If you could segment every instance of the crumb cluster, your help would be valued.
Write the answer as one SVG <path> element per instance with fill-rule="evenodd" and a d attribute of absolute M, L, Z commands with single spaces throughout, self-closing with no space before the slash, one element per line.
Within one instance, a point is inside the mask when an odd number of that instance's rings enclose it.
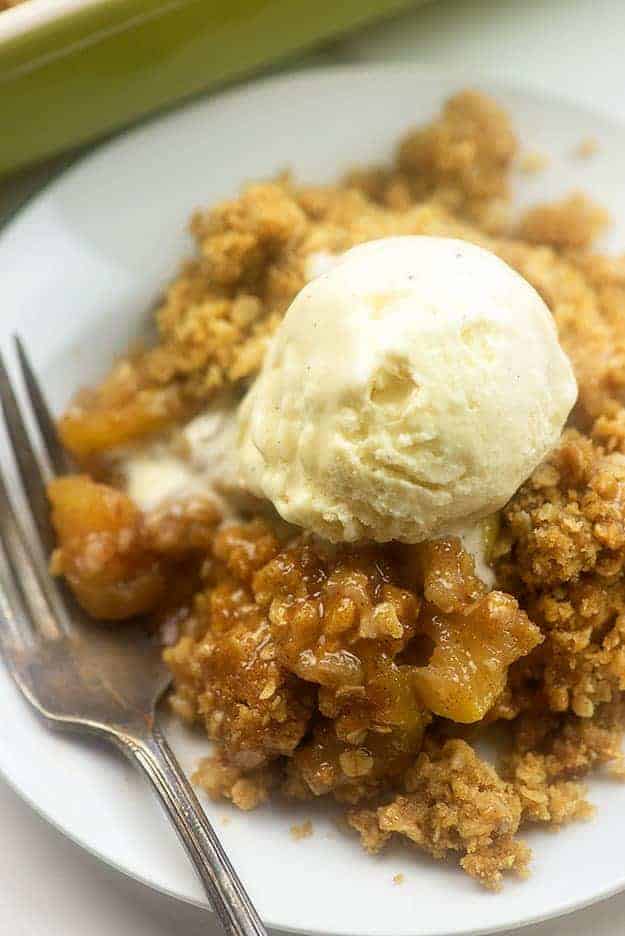
<path fill-rule="evenodd" d="M 438 859 L 455 856 L 464 870 L 487 887 L 498 887 L 504 873 L 526 874 L 530 852 L 517 833 L 534 822 L 555 827 L 591 814 L 581 779 L 604 764 L 617 776 L 625 773 L 620 752 L 625 667 L 625 260 L 593 252 L 592 241 L 608 220 L 604 211 L 577 193 L 514 219 L 509 187 L 518 145 L 509 118 L 494 101 L 472 91 L 451 98 L 437 119 L 405 136 L 389 166 L 354 170 L 337 186 L 301 187 L 288 177 L 250 186 L 239 196 L 192 218 L 197 251 L 170 287 L 157 312 L 158 342 L 121 360 L 101 385 L 78 396 L 59 423 L 63 439 L 76 458 L 98 478 L 107 452 L 181 422 L 228 386 L 242 392 L 258 371 L 270 336 L 305 279 L 308 257 L 317 252 L 337 253 L 366 240 L 400 234 L 455 236 L 486 246 L 519 271 L 544 297 L 575 370 L 580 396 L 561 443 L 504 508 L 492 553 L 498 584 L 490 592 L 475 575 L 471 559 L 454 539 L 416 546 L 336 547 L 257 517 L 222 529 L 206 505 L 142 516 L 123 493 L 85 476 L 63 479 L 50 489 L 59 543 L 53 562 L 92 613 L 120 619 L 142 610 L 166 621 L 179 637 L 164 655 L 175 679 L 170 702 L 177 716 L 207 732 L 215 751 L 199 765 L 194 780 L 211 795 L 249 810 L 278 795 L 304 800 L 327 795 L 345 804 L 348 822 L 372 853 L 399 836 Z M 503 739 L 498 764 L 486 763 L 471 742 L 495 730 Z"/>
<path fill-rule="evenodd" d="M 295 841 L 300 841 L 311 837 L 314 833 L 313 826 L 311 820 L 305 820 L 304 822 L 298 825 L 293 825 L 290 830 L 290 834 Z"/>
<path fill-rule="evenodd" d="M 546 169 L 549 165 L 549 158 L 546 153 L 539 151 L 529 151 L 522 154 L 519 161 L 519 167 L 522 173 L 529 175 L 535 175 Z"/>
<path fill-rule="evenodd" d="M 600 148 L 599 141 L 594 137 L 584 137 L 576 146 L 574 150 L 574 154 L 577 158 L 587 160 L 596 155 Z"/>

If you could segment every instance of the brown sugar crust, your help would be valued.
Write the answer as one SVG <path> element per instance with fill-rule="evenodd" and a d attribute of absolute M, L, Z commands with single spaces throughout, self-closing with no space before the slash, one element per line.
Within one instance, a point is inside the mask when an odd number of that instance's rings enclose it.
<path fill-rule="evenodd" d="M 59 424 L 66 445 L 84 466 L 119 445 L 134 443 L 185 419 L 227 386 L 242 392 L 258 370 L 268 341 L 296 292 L 306 283 L 308 258 L 319 250 L 335 254 L 363 241 L 402 233 L 462 237 L 496 252 L 534 285 L 549 307 L 579 383 L 579 399 L 560 444 L 504 508 L 492 556 L 499 582 L 489 592 L 456 539 L 409 547 L 335 547 L 259 519 L 220 529 L 213 507 L 142 515 L 124 494 L 84 478 L 68 479 L 50 490 L 60 545 L 53 562 L 90 610 L 121 619 L 141 609 L 169 622 L 179 637 L 164 655 L 175 677 L 170 702 L 178 716 L 205 731 L 216 747 L 194 776 L 208 794 L 249 810 L 276 795 L 305 799 L 327 795 L 346 805 L 348 820 L 371 853 L 398 837 L 438 858 L 456 856 L 464 870 L 487 887 L 498 887 L 505 872 L 525 874 L 530 852 L 516 836 L 527 824 L 559 825 L 591 814 L 581 778 L 604 765 L 621 776 L 622 693 L 625 686 L 625 260 L 592 252 L 591 241 L 606 220 L 603 211 L 581 196 L 533 209 L 520 221 L 512 220 L 509 179 L 518 146 L 508 117 L 493 100 L 466 91 L 449 101 L 438 118 L 406 135 L 389 166 L 354 170 L 336 186 L 301 187 L 288 176 L 248 187 L 240 196 L 194 216 L 191 227 L 198 248 L 166 293 L 156 314 L 158 342 L 119 361 L 103 384 L 78 396 Z M 496 721 L 505 742 L 498 765 L 487 764 L 470 744 L 472 733 L 488 732 Z M 84 524 L 73 506 L 83 497 L 96 505 L 97 523 Z"/>

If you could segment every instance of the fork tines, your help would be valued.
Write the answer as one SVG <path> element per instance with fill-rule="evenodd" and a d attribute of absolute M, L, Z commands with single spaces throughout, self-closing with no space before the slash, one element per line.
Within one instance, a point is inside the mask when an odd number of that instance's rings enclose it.
<path fill-rule="evenodd" d="M 0 578 L 0 610 L 14 640 L 18 634 L 25 638 L 27 633 L 32 639 L 32 632 L 27 623 L 27 617 L 44 637 L 58 638 L 65 618 L 63 602 L 55 584 L 46 571 L 46 561 L 55 541 L 49 515 L 45 477 L 31 441 L 8 371 L 0 354 L 0 402 L 8 435 L 38 539 L 37 543 L 31 542 L 18 518 L 9 490 L 6 473 L 0 468 L 0 548 L 3 569 Z M 18 355 L 30 400 L 44 443 L 48 447 L 53 424 L 23 347 L 16 342 Z"/>

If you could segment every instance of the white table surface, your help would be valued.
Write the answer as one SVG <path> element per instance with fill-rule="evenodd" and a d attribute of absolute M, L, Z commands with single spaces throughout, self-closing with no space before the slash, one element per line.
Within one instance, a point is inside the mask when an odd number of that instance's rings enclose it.
<path fill-rule="evenodd" d="M 565 95 L 625 119 L 625 57 L 622 44 L 625 33 L 625 4 L 620 0 L 439 0 L 431 4 L 336 44 L 322 56 L 322 60 L 398 60 L 480 68 L 517 82 Z M 0 935 L 14 936 L 218 936 L 212 915 L 154 893 L 101 864 L 50 827 L 0 780 Z M 625 930 L 625 894 L 573 915 L 523 930 L 529 936 L 621 936 Z M 0 190 L 0 218 L 51 171 L 51 167 L 23 177 Z"/>

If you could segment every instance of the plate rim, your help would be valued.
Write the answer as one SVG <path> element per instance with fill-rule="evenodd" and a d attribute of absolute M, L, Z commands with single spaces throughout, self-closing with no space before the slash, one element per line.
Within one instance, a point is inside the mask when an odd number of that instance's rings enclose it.
<path fill-rule="evenodd" d="M 210 106 L 218 101 L 226 103 L 257 93 L 262 93 L 272 86 L 299 82 L 303 84 L 344 74 L 371 76 L 371 72 L 407 75 L 457 82 L 460 88 L 483 84 L 513 95 L 525 95 L 562 107 L 573 108 L 623 132 L 625 121 L 603 108 L 577 102 L 565 93 L 544 89 L 529 82 L 501 78 L 494 69 L 476 68 L 449 68 L 430 63 L 364 61 L 306 66 L 237 82 L 211 94 L 204 94 L 134 123 L 121 131 L 73 154 L 13 207 L 0 222 L 0 251 L 12 228 L 37 200 L 65 178 L 131 137 L 154 125 L 172 118 L 181 111 Z M 60 822 L 14 781 L 4 762 L 0 759 L 0 775 L 10 788 L 38 815 L 64 837 L 114 870 L 144 887 L 211 913 L 214 909 L 206 902 L 169 888 L 122 864 L 116 859 L 102 852 L 89 841 L 66 829 Z M 515 930 L 571 915 L 625 891 L 625 866 L 618 882 L 599 890 L 590 897 L 564 899 L 546 912 L 537 912 L 519 919 L 480 927 L 446 930 L 445 936 L 481 936 Z M 368 931 L 340 929 L 332 931 L 274 921 L 263 914 L 263 920 L 268 928 L 307 936 L 369 936 Z M 376 936 L 398 936 L 398 929 L 390 929 L 383 934 L 376 930 Z M 30 709 L 11 679 L 12 690 L 20 695 L 21 702 Z"/>

